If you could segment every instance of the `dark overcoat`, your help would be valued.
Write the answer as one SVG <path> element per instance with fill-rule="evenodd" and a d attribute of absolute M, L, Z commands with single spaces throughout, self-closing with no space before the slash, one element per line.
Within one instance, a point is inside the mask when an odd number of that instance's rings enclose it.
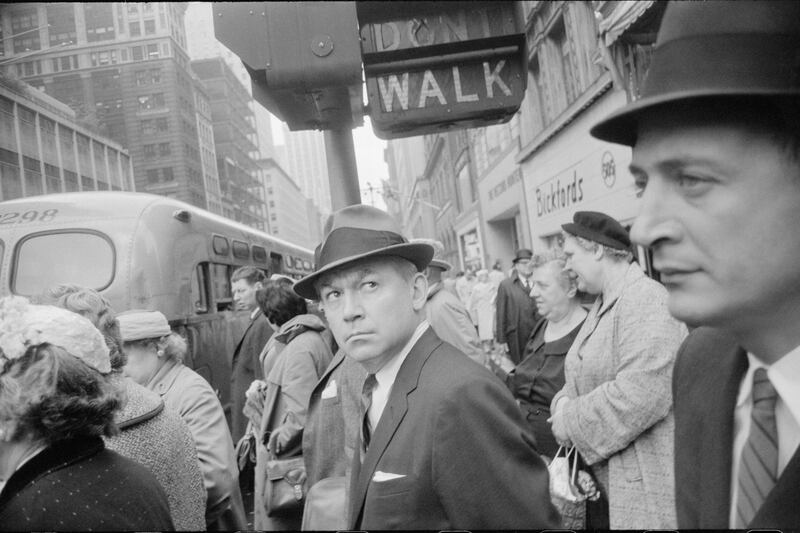
<path fill-rule="evenodd" d="M 540 317 L 536 307 L 534 299 L 530 297 L 529 290 L 524 287 L 519 279 L 519 274 L 515 271 L 512 276 L 502 281 L 498 288 L 496 303 L 496 311 L 495 332 L 496 340 L 501 343 L 507 343 L 511 360 L 515 365 L 521 362 L 524 349 L 529 337 Z"/>
<path fill-rule="evenodd" d="M 253 381 L 257 379 L 264 379 L 263 372 L 259 359 L 259 355 L 272 335 L 274 331 L 260 309 L 250 322 L 235 349 L 231 361 L 231 435 L 234 443 L 238 442 L 246 430 L 248 419 L 242 412 L 246 401 L 246 392 Z"/>
<path fill-rule="evenodd" d="M 710 328 L 698 328 L 689 335 L 679 350 L 673 376 L 673 389 L 675 420 L 675 478 L 678 527 L 682 529 L 725 529 L 729 527 L 734 411 L 741 381 L 748 368 L 747 354 L 730 336 Z M 797 490 L 800 485 L 800 450 L 798 448 L 748 528 L 795 529 L 800 526 L 800 506 L 798 502 Z"/>
<path fill-rule="evenodd" d="M 10 478 L 0 494 L 0 531 L 159 531 L 174 530 L 166 494 L 154 476 L 145 467 L 106 448 L 101 438 L 82 438 L 56 442 L 21 466 Z"/>
<path fill-rule="evenodd" d="M 544 529 L 558 527 L 559 517 L 550 500 L 547 468 L 536 452 L 532 436 L 512 395 L 500 380 L 489 371 L 440 339 L 429 327 L 411 350 L 400 368 L 362 464 L 356 452 L 353 462 L 350 505 L 350 529 L 422 529 L 435 530 L 458 529 Z"/>

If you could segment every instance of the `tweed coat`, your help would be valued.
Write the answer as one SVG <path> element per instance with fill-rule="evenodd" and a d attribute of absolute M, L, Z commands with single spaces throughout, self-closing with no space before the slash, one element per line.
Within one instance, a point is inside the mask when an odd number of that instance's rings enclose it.
<path fill-rule="evenodd" d="M 667 309 L 667 293 L 663 286 L 645 276 L 638 264 L 631 263 L 618 285 L 596 300 L 565 359 L 565 387 L 553 398 L 552 407 L 564 396 L 571 399 L 553 419 L 553 429 L 566 433 L 596 474 L 609 500 L 610 529 L 674 528 L 676 524 L 674 496 L 673 441 L 674 422 L 672 409 L 671 380 L 676 351 L 687 334 L 686 326 L 671 317 Z"/>
<path fill-rule="evenodd" d="M 279 351 L 277 358 L 267 352 L 264 361 L 272 361 L 270 370 L 266 370 L 267 396 L 264 402 L 265 408 L 256 440 L 255 495 L 255 528 L 268 530 L 287 525 L 285 520 L 274 520 L 266 514 L 265 501 L 268 496 L 267 463 L 269 456 L 267 448 L 271 434 L 276 434 L 282 452 L 276 455 L 281 459 L 302 454 L 302 435 L 311 392 L 332 359 L 330 347 L 320 334 L 326 329 L 321 319 L 312 314 L 304 314 L 295 317 L 283 324 L 273 338 L 274 349 Z"/>
<path fill-rule="evenodd" d="M 307 419 L 303 434 L 303 454 L 306 466 L 309 488 L 313 487 L 317 482 L 327 478 L 345 476 L 344 508 L 338 510 L 339 520 L 335 523 L 329 524 L 330 528 L 345 529 L 348 522 L 347 518 L 350 475 L 353 457 L 358 446 L 359 433 L 362 421 L 361 390 L 367 373 L 363 366 L 353 359 L 346 356 L 343 350 L 339 350 L 327 369 L 312 391 L 309 403 Z"/>
<path fill-rule="evenodd" d="M 546 466 L 536 452 L 532 436 L 511 394 L 502 382 L 487 369 L 469 360 L 449 344 L 442 342 L 430 328 L 426 328 L 403 362 L 391 388 L 386 406 L 375 428 L 362 465 L 357 454 L 353 461 L 350 504 L 350 529 L 422 529 L 435 530 L 460 529 L 544 529 L 558 525 L 558 514 L 551 503 Z"/>
<path fill-rule="evenodd" d="M 734 412 L 741 382 L 748 368 L 747 354 L 731 336 L 719 330 L 704 327 L 693 330 L 678 353 L 673 379 L 675 403 L 675 466 L 678 527 L 688 529 L 728 529 L 730 511 Z M 796 490 L 800 485 L 800 447 L 784 469 L 777 483 L 747 527 L 790 530 L 800 528 L 800 507 Z"/>
<path fill-rule="evenodd" d="M 33 457 L 10 476 L 0 495 L 0 531 L 172 531 L 173 527 L 166 495 L 160 484 L 145 467 L 115 452 L 106 449 L 100 437 L 85 437 L 55 442 Z"/>
<path fill-rule="evenodd" d="M 176 530 L 197 531 L 205 528 L 206 493 L 193 439 L 188 427 L 176 412 L 165 407 L 161 397 L 128 378 L 118 377 L 119 384 L 126 392 L 126 402 L 124 408 L 117 413 L 115 420 L 120 430 L 116 436 L 104 438 L 107 448 L 133 460 L 148 468 L 164 489 L 168 498 L 171 515 Z"/>
<path fill-rule="evenodd" d="M 530 297 L 529 292 L 520 282 L 518 273 L 514 271 L 513 275 L 501 282 L 498 288 L 495 304 L 496 308 L 495 333 L 496 339 L 499 343 L 507 343 L 511 360 L 515 365 L 521 362 L 524 349 L 528 339 L 535 325 L 541 318 L 536 307 L 534 299 Z"/>
<path fill-rule="evenodd" d="M 449 343 L 479 364 L 486 365 L 486 355 L 482 348 L 473 324 L 465 305 L 459 300 L 457 296 L 444 289 L 441 282 L 430 287 L 425 308 L 427 319 L 436 334 L 443 340 Z"/>
<path fill-rule="evenodd" d="M 273 333 L 273 329 L 259 308 L 255 316 L 249 323 L 231 356 L 231 398 L 230 431 L 233 442 L 238 442 L 244 434 L 249 420 L 242 412 L 246 401 L 246 392 L 254 380 L 264 378 L 259 360 L 259 356 Z"/>
<path fill-rule="evenodd" d="M 167 407 L 176 411 L 187 424 L 193 437 L 206 492 L 206 525 L 209 530 L 245 529 L 246 525 L 243 503 L 238 482 L 238 468 L 231 438 L 222 407 L 214 391 L 205 379 L 181 363 L 167 362 L 148 383 L 147 387 L 161 395 Z"/>

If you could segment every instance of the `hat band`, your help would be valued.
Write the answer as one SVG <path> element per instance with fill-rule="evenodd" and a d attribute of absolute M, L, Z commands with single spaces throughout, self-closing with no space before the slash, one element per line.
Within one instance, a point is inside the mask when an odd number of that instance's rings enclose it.
<path fill-rule="evenodd" d="M 800 92 L 800 58 L 797 35 L 741 34 L 722 34 L 687 37 L 664 43 L 655 49 L 641 98 L 652 97 L 685 91 L 694 93 L 707 91 L 711 94 L 756 94 L 793 93 Z"/>
<path fill-rule="evenodd" d="M 392 232 L 366 229 L 342 227 L 330 232 L 315 257 L 315 270 L 319 270 L 330 264 L 349 258 L 373 252 L 387 247 L 407 243 L 406 239 L 402 235 Z"/>

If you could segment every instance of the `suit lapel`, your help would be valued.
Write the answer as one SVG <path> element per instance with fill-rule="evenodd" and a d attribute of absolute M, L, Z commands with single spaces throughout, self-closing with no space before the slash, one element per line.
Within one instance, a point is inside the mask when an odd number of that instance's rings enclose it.
<path fill-rule="evenodd" d="M 261 311 L 259 310 L 255 317 L 250 320 L 237 345 L 231 356 L 230 362 L 232 366 L 237 359 L 242 346 L 248 333 L 254 324 L 261 314 Z"/>
<path fill-rule="evenodd" d="M 422 367 L 433 350 L 441 344 L 441 340 L 435 335 L 432 328 L 428 327 L 427 331 L 423 334 L 411 350 L 400 368 L 390 393 L 387 404 L 371 438 L 369 448 L 362 464 L 359 464 L 358 453 L 362 445 L 360 432 L 358 442 L 359 446 L 354 458 L 353 485 L 350 516 L 353 527 L 358 526 L 365 501 L 368 486 L 375 472 L 378 463 L 396 431 L 406 414 L 408 407 L 408 395 L 416 389 Z"/>
<path fill-rule="evenodd" d="M 698 527 L 707 528 L 729 523 L 734 411 L 741 381 L 748 367 L 746 353 L 740 347 L 721 353 L 707 353 L 705 360 L 712 364 L 701 371 L 705 374 L 706 393 L 701 400 L 708 404 L 705 410 L 708 415 L 700 428 L 702 443 L 702 459 L 698 465 L 700 480 L 703 516 Z"/>
<path fill-rule="evenodd" d="M 757 513 L 749 527 L 766 528 L 784 527 L 793 528 L 800 524 L 800 508 L 797 504 L 798 499 L 797 490 L 800 485 L 800 448 L 798 448 L 782 473 L 777 483 Z"/>

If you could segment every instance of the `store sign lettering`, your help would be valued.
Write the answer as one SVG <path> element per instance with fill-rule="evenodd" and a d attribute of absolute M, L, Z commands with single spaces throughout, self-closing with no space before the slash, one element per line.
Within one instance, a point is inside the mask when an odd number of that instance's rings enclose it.
<path fill-rule="evenodd" d="M 571 206 L 581 202 L 584 198 L 583 183 L 584 179 L 578 176 L 577 170 L 573 170 L 572 178 L 562 181 L 562 178 L 558 178 L 554 181 L 550 180 L 550 184 L 544 184 L 536 189 L 537 216 L 541 217 Z"/>
<path fill-rule="evenodd" d="M 520 181 L 521 177 L 521 173 L 519 169 L 507 177 L 507 178 L 491 189 L 489 191 L 489 200 L 493 200 L 502 194 L 507 190 Z"/>

